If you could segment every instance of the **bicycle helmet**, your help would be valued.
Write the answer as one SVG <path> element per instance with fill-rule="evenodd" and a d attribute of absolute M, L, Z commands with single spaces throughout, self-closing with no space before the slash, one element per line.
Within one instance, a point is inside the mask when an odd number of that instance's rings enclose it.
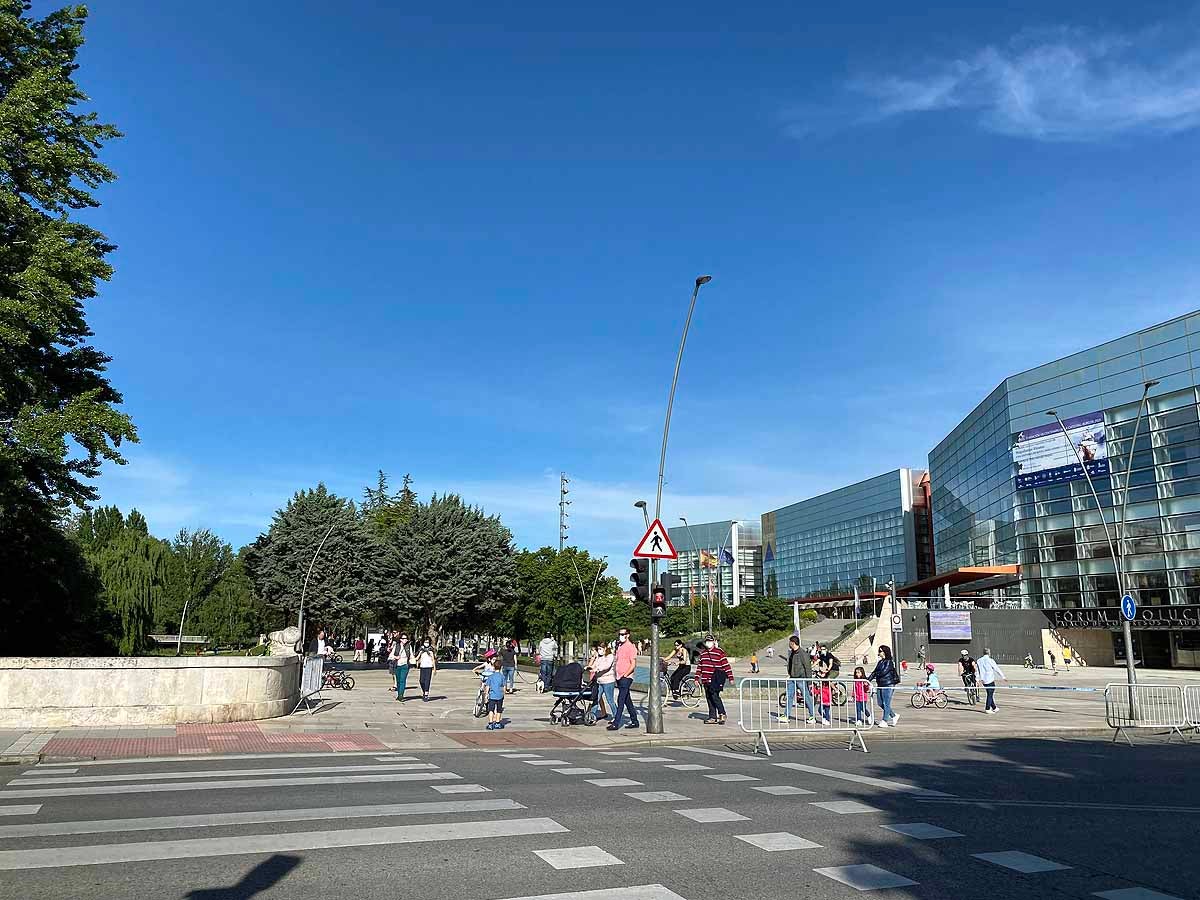
<path fill-rule="evenodd" d="M 485 660 L 493 658 L 497 655 L 497 651 L 493 649 L 489 649 L 482 655 Z"/>
<path fill-rule="evenodd" d="M 932 663 L 928 664 L 925 666 L 927 672 L 931 672 L 935 671 L 935 667 Z"/>

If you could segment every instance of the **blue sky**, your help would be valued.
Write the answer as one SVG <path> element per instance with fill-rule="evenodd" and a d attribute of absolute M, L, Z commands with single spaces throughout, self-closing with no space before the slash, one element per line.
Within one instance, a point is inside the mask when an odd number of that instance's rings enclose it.
<path fill-rule="evenodd" d="M 141 508 L 156 533 L 207 526 L 238 546 L 253 539 L 294 490 L 321 482 L 355 497 L 378 470 L 413 474 L 419 493 L 455 491 L 503 516 L 523 546 L 557 541 L 557 472 L 572 476 L 572 541 L 622 560 L 642 531 L 633 499 L 653 496 L 666 391 L 693 278 L 710 272 L 689 337 L 673 424 L 664 519 L 747 517 L 901 465 L 924 466 L 928 450 L 1006 375 L 1200 306 L 1200 11 L 1167 3 L 1009 4 L 1000 10 L 858 4 L 828 11 L 787 4 L 520 5 L 438 4 L 434 12 L 392 3 L 176 3 L 95 1 L 80 77 L 100 113 L 127 134 L 104 153 L 120 177 L 91 218 L 118 246 L 115 276 L 89 314 L 143 441 L 99 480 L 103 501 Z"/>

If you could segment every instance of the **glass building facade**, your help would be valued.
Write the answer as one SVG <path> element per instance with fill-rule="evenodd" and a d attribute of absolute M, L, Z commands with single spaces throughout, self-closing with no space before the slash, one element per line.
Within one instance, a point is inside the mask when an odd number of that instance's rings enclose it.
<path fill-rule="evenodd" d="M 670 562 L 670 571 L 681 576 L 680 586 L 685 604 L 693 597 L 700 601 L 709 596 L 718 597 L 728 607 L 762 596 L 762 543 L 759 520 L 746 519 L 684 525 L 668 529 L 671 542 L 679 557 Z M 713 566 L 701 566 L 701 551 L 718 564 Z"/>
<path fill-rule="evenodd" d="M 1141 607 L 1200 605 L 1200 316 L 1198 311 L 1007 378 L 930 453 L 934 537 L 939 571 L 964 566 L 1020 563 L 1021 580 L 1003 591 L 1011 605 L 1058 610 L 1117 607 L 1120 597 L 1114 554 L 1091 489 L 1079 469 L 1055 482 L 1019 488 L 1012 447 L 1030 431 L 1056 422 L 1046 412 L 1054 409 L 1063 420 L 1091 416 L 1097 420 L 1095 443 L 1106 446 L 1107 471 L 1094 474 L 1093 482 L 1118 554 L 1123 557 L 1127 586 Z M 1133 435 L 1145 381 L 1160 382 L 1151 388 L 1140 428 Z"/>
<path fill-rule="evenodd" d="M 764 589 L 767 595 L 790 599 L 848 594 L 858 585 L 870 590 L 871 578 L 881 586 L 893 577 L 900 585 L 928 575 L 929 529 L 920 527 L 918 521 L 927 511 L 925 492 L 928 481 L 925 471 L 902 468 L 762 515 Z"/>

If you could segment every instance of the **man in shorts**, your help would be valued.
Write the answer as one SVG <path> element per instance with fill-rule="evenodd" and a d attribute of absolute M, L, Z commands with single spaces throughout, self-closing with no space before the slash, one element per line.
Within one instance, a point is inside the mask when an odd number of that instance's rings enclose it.
<path fill-rule="evenodd" d="M 495 668 L 491 668 L 490 672 L 485 670 L 484 681 L 487 686 L 488 692 L 487 706 L 488 718 L 487 730 L 498 730 L 503 728 L 502 716 L 504 700 L 505 678 L 503 672 Z"/>

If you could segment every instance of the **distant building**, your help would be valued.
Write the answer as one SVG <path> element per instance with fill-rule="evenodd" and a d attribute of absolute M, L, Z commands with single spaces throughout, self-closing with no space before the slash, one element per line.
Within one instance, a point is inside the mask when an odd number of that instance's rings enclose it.
<path fill-rule="evenodd" d="M 693 598 L 701 602 L 710 596 L 719 597 L 726 606 L 737 606 L 743 601 L 762 597 L 762 542 L 759 520 L 744 519 L 676 526 L 669 529 L 669 537 L 679 556 L 670 563 L 670 571 L 681 576 L 681 587 L 685 605 Z"/>

